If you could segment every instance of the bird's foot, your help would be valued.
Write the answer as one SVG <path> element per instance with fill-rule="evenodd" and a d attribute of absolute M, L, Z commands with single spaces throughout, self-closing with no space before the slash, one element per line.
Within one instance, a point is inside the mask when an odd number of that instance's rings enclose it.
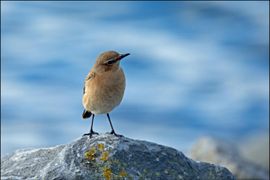
<path fill-rule="evenodd" d="M 100 134 L 96 132 L 92 130 L 91 129 L 90 133 L 83 134 L 83 136 L 90 136 L 88 137 L 92 138 L 92 135 L 98 135 Z"/>
<path fill-rule="evenodd" d="M 118 134 L 117 135 L 113 129 L 110 133 L 111 134 L 115 135 L 117 137 L 123 137 L 123 135 Z"/>

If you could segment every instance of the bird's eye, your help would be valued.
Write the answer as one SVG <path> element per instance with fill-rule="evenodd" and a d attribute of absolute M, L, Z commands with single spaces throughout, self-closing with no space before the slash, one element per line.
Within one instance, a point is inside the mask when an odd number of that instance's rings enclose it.
<path fill-rule="evenodd" d="M 106 64 L 110 65 L 114 63 L 116 61 L 112 60 L 110 60 L 106 62 L 108 63 Z"/>

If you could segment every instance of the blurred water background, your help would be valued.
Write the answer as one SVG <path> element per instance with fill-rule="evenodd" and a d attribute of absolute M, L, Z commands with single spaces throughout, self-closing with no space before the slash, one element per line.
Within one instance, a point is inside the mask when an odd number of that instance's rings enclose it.
<path fill-rule="evenodd" d="M 132 53 L 121 64 L 126 74 L 127 84 L 125 95 L 121 105 L 110 114 L 117 132 L 131 138 L 147 140 L 176 148 L 185 152 L 198 137 L 208 135 L 222 138 L 235 142 L 240 142 L 248 137 L 262 134 L 262 141 L 269 144 L 264 138 L 269 135 L 269 9 L 269 2 L 121 2 L 44 2 L 1 2 L 1 156 L 20 148 L 45 147 L 67 143 L 89 131 L 90 121 L 82 120 L 81 115 L 83 108 L 81 104 L 83 81 L 101 51 L 114 50 L 124 53 Z M 105 115 L 96 116 L 94 129 L 99 132 L 109 132 L 110 128 Z"/>

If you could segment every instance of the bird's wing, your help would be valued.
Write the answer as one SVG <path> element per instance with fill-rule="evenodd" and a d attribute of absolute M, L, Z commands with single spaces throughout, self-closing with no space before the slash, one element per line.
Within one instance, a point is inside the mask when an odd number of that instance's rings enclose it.
<path fill-rule="evenodd" d="M 85 83 L 90 80 L 94 78 L 95 74 L 94 72 L 89 72 L 89 73 L 86 77 L 84 82 L 83 93 L 84 95 L 85 93 Z"/>

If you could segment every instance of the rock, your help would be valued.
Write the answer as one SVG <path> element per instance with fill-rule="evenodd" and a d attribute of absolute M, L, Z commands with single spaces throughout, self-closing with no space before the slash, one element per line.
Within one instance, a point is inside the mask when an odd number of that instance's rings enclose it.
<path fill-rule="evenodd" d="M 207 163 L 200 162 L 196 162 L 188 158 L 182 153 L 172 148 L 144 141 L 134 140 L 124 137 L 120 138 L 107 134 L 102 134 L 91 139 L 87 137 L 80 138 L 69 144 L 56 146 L 57 147 L 17 151 L 11 155 L 4 157 L 1 161 L 1 179 L 60 179 L 111 179 L 173 179 L 219 179 L 234 179 L 233 175 L 229 172 L 226 168 Z"/>
<path fill-rule="evenodd" d="M 269 172 L 265 169 L 249 161 L 241 156 L 238 150 L 235 145 L 230 143 L 223 140 L 213 138 L 209 137 L 203 137 L 198 140 L 193 146 L 190 153 L 190 157 L 194 159 L 199 161 L 203 161 L 216 164 L 227 167 L 233 174 L 237 179 L 257 179 L 264 180 L 269 179 Z"/>
<path fill-rule="evenodd" d="M 247 137 L 244 140 L 243 138 L 239 144 L 239 150 L 242 156 L 250 161 L 263 167 L 269 171 L 269 132 L 265 133 L 256 133 Z"/>

